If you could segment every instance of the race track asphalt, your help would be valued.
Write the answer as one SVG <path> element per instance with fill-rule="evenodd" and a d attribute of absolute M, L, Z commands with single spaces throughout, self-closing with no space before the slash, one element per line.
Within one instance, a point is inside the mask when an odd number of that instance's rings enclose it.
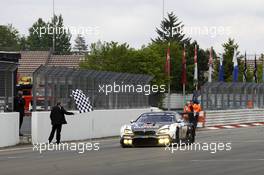
<path fill-rule="evenodd" d="M 80 154 L 75 151 L 47 151 L 41 154 L 29 145 L 15 147 L 0 150 L 0 175 L 45 175 L 49 174 L 54 175 L 90 175 L 95 174 L 110 175 L 135 175 L 139 174 L 146 175 L 186 175 L 191 174 L 200 175 L 205 175 L 209 174 L 216 175 L 259 175 L 264 173 L 264 127 L 249 127 L 251 128 L 229 129 L 202 131 L 198 132 L 196 142 L 202 144 L 218 142 L 231 143 L 231 151 L 218 151 L 213 154 L 214 151 L 192 151 L 194 150 L 184 151 L 179 150 L 173 152 L 164 147 L 128 148 L 124 149 L 119 146 L 119 140 L 114 138 L 94 141 L 100 143 L 100 151 L 90 151 Z"/>

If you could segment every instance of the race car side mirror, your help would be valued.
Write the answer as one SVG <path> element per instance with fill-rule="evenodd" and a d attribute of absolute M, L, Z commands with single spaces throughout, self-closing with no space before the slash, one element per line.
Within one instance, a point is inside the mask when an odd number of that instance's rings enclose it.
<path fill-rule="evenodd" d="M 134 123 L 135 121 L 134 120 L 130 120 L 130 123 Z"/>

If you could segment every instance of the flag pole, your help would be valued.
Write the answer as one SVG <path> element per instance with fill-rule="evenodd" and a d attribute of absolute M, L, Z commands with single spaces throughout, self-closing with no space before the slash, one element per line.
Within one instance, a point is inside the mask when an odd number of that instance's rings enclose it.
<path fill-rule="evenodd" d="M 213 53 L 212 52 L 213 48 L 211 46 L 210 51 L 209 65 L 209 73 L 208 82 L 211 83 L 212 81 L 212 71 L 213 57 Z"/>
<path fill-rule="evenodd" d="M 170 80 L 170 67 L 171 69 L 170 63 L 170 59 L 169 57 L 168 63 L 167 67 L 168 66 L 167 70 L 168 68 L 167 72 L 168 70 L 168 110 L 169 112 L 171 108 L 170 104 L 171 106 L 171 95 Z M 168 44 L 168 49 L 169 51 L 170 49 L 170 41 Z M 166 54 L 170 54 L 170 52 L 170 51 L 169 52 L 169 53 Z M 170 55 L 169 56 L 170 58 Z"/>
<path fill-rule="evenodd" d="M 261 55 L 262 63 L 262 82 L 264 82 L 264 60 L 263 55 Z"/>
<path fill-rule="evenodd" d="M 187 75 L 182 75 L 184 76 L 183 87 L 183 92 L 184 104 L 183 105 L 187 104 L 186 103 L 186 91 L 185 93 L 186 89 L 185 90 L 186 86 L 186 84 L 185 86 L 186 80 L 185 81 L 186 77 L 185 76 Z M 183 64 L 184 68 L 184 74 L 186 74 L 186 57 L 185 53 L 186 55 L 185 50 L 185 43 L 184 45 L 184 51 L 183 55 L 184 59 L 183 57 L 184 61 L 184 66 Z"/>
<path fill-rule="evenodd" d="M 183 84 L 183 92 L 184 100 L 184 104 L 183 105 L 187 104 L 186 103 L 186 97 L 185 93 L 186 95 L 185 88 L 185 84 Z"/>
<path fill-rule="evenodd" d="M 55 33 L 56 29 L 55 24 L 55 2 L 54 1 L 56 0 L 53 0 L 53 31 L 52 46 L 52 53 L 55 53 Z"/>
<path fill-rule="evenodd" d="M 194 80 L 195 90 L 198 91 L 198 70 L 197 55 L 197 46 L 195 43 L 195 48 L 194 53 L 195 51 L 194 60 L 194 66 L 195 64 L 194 73 Z"/>
<path fill-rule="evenodd" d="M 162 12 L 163 20 L 165 17 L 164 15 L 165 11 L 165 0 L 163 0 L 162 5 Z"/>
<path fill-rule="evenodd" d="M 171 92 L 170 87 L 170 78 L 168 81 L 168 111 L 170 111 L 171 106 L 170 108 L 171 99 L 170 94 L 171 93 L 170 90 Z"/>

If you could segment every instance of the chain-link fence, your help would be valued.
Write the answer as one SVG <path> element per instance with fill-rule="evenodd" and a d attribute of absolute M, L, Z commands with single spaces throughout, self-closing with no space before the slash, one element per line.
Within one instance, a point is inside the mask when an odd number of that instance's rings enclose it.
<path fill-rule="evenodd" d="M 7 111 L 12 111 L 14 107 L 13 101 L 14 102 L 15 91 L 16 83 L 15 85 L 16 72 L 18 65 L 18 60 L 21 57 L 19 53 L 13 52 L 1 52 L 0 50 L 0 112 Z"/>
<path fill-rule="evenodd" d="M 147 75 L 137 74 L 119 73 L 102 71 L 86 70 L 79 70 L 62 67 L 54 67 L 40 66 L 33 74 L 33 110 L 48 110 L 59 101 L 68 109 L 75 109 L 75 104 L 72 97 L 70 95 L 72 90 L 80 89 L 90 98 L 91 102 L 95 109 L 107 109 L 130 108 L 134 108 L 149 107 L 149 96 L 144 94 L 144 92 L 135 91 L 135 87 L 148 85 L 152 79 L 152 77 Z"/>
<path fill-rule="evenodd" d="M 264 83 L 229 83 L 219 82 L 216 82 L 212 83 L 206 83 L 201 89 L 201 101 L 202 105 L 205 110 L 210 110 L 231 109 L 255 108 L 263 108 L 264 106 Z"/>

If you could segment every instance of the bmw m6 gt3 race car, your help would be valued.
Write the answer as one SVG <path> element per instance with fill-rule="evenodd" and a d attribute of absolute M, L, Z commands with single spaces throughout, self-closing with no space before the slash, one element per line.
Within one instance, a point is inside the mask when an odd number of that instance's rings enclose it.
<path fill-rule="evenodd" d="M 120 143 L 122 147 L 143 146 L 149 146 L 147 145 L 156 146 L 154 145 L 160 146 L 164 146 L 169 145 L 173 143 L 180 143 L 178 142 L 190 144 L 195 141 L 195 131 L 193 125 L 187 121 L 183 120 L 181 115 L 177 112 L 173 112 L 167 111 L 169 112 L 154 112 L 144 113 L 139 116 L 135 121 L 131 121 L 131 124 L 122 126 L 120 133 Z"/>

